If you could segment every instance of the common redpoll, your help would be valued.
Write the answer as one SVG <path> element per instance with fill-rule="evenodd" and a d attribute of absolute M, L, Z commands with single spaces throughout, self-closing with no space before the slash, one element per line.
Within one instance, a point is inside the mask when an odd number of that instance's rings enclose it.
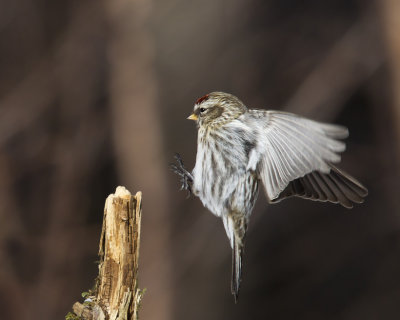
<path fill-rule="evenodd" d="M 259 181 L 263 184 L 267 199 L 271 204 L 292 196 L 313 200 L 338 203 L 347 208 L 352 208 L 353 203 L 361 203 L 368 192 L 366 188 L 354 178 L 335 167 L 333 163 L 341 162 L 339 153 L 345 151 L 345 144 L 338 140 L 348 137 L 348 129 L 341 126 L 317 122 L 294 114 L 284 112 L 249 109 L 235 96 L 221 92 L 213 92 L 202 97 L 196 101 L 193 113 L 187 118 L 196 121 L 198 130 L 196 165 L 191 173 L 186 170 L 179 155 L 175 156 L 179 165 L 172 165 L 172 169 L 181 176 L 182 187 L 200 198 L 202 202 L 214 215 L 221 217 L 232 249 L 232 275 L 231 290 L 236 302 L 238 297 L 241 279 L 242 254 L 248 221 L 258 195 Z"/>

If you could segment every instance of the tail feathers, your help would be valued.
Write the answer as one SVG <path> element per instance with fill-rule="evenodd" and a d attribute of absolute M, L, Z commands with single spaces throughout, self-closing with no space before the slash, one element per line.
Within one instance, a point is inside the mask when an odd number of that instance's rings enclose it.
<path fill-rule="evenodd" d="M 242 267 L 242 256 L 243 246 L 241 242 L 236 239 L 236 236 L 233 237 L 232 259 L 232 274 L 231 287 L 231 291 L 234 297 L 235 302 L 237 304 L 240 287 Z"/>
<path fill-rule="evenodd" d="M 242 271 L 242 257 L 244 249 L 244 242 L 247 225 L 245 216 L 239 213 L 233 212 L 227 216 L 223 216 L 223 221 L 225 229 L 229 239 L 232 250 L 232 269 L 231 288 L 231 292 L 234 297 L 235 302 L 237 304 L 240 287 Z"/>

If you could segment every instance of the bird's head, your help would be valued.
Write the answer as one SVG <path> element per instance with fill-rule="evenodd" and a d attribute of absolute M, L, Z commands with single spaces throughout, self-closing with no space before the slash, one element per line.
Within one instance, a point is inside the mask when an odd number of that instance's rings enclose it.
<path fill-rule="evenodd" d="M 193 113 L 187 118 L 197 122 L 198 127 L 217 127 L 229 122 L 237 118 L 247 110 L 246 106 L 235 96 L 227 93 L 219 92 L 212 92 L 198 99 L 195 104 Z"/>

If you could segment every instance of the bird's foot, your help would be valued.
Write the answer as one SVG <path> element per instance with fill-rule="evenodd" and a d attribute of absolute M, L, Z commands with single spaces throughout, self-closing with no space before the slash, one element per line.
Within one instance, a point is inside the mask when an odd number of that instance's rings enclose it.
<path fill-rule="evenodd" d="M 189 198 L 192 193 L 193 177 L 191 173 L 189 171 L 188 172 L 184 166 L 183 161 L 181 157 L 177 152 L 174 157 L 177 162 L 177 164 L 170 164 L 170 169 L 179 176 L 180 176 L 180 180 L 182 185 L 180 190 L 187 190 L 188 192 L 188 196 Z"/>

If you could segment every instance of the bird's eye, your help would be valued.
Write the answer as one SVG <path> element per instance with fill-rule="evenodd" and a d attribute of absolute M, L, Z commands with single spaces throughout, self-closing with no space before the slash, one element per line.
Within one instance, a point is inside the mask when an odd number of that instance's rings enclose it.
<path fill-rule="evenodd" d="M 203 113 L 207 110 L 205 108 L 200 108 L 200 113 Z"/>

